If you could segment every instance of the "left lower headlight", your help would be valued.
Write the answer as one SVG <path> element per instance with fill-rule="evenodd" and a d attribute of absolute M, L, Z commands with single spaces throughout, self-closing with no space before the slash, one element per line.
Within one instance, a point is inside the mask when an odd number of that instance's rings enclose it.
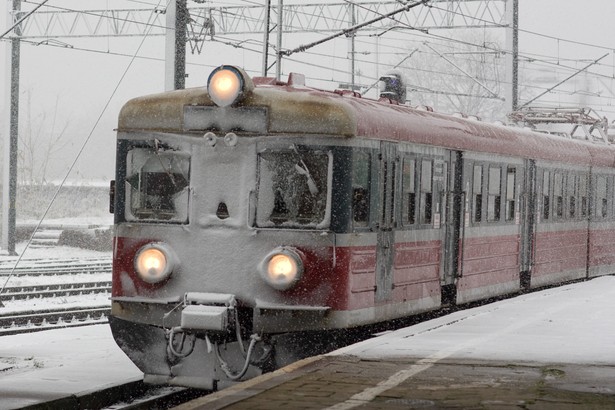
<path fill-rule="evenodd" d="M 134 266 L 137 273 L 142 280 L 148 283 L 153 284 L 163 281 L 169 277 L 177 265 L 177 260 L 174 253 L 166 244 L 160 243 L 151 243 L 142 247 L 137 253 L 135 257 Z"/>
<path fill-rule="evenodd" d="M 260 269 L 261 275 L 266 282 L 275 289 L 282 290 L 287 290 L 291 288 L 301 279 L 303 272 L 303 263 L 299 254 L 296 250 L 289 248 L 278 248 L 267 255 L 261 264 Z"/>

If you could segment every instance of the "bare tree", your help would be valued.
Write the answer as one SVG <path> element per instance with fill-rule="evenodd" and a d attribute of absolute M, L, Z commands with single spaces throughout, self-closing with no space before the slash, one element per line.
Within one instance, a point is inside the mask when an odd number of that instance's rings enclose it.
<path fill-rule="evenodd" d="M 408 60 L 401 68 L 406 73 L 408 84 L 408 97 L 413 105 L 424 105 L 434 107 L 437 111 L 451 113 L 458 112 L 470 115 L 476 115 L 488 120 L 504 119 L 506 113 L 503 99 L 504 63 L 503 53 L 499 51 L 497 44 L 486 32 L 461 32 L 456 37 L 457 41 L 446 44 L 424 43 L 413 58 Z"/>
<path fill-rule="evenodd" d="M 18 178 L 22 184 L 44 184 L 47 182 L 46 177 L 47 170 L 51 161 L 69 144 L 65 134 L 68 127 L 68 120 L 61 126 L 57 125 L 57 118 L 59 102 L 59 97 L 56 97 L 54 109 L 50 116 L 44 112 L 33 117 L 31 106 L 31 93 L 28 91 L 26 99 L 27 103 L 24 125 L 19 137 L 18 162 Z"/>

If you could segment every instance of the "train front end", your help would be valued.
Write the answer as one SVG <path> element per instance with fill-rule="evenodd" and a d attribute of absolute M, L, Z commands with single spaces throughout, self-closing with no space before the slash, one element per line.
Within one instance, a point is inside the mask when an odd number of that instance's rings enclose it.
<path fill-rule="evenodd" d="M 279 340 L 292 332 L 335 328 L 328 315 L 343 304 L 344 282 L 335 276 L 335 239 L 331 229 L 334 144 L 330 141 L 351 135 L 352 123 L 326 117 L 336 110 L 313 97 L 276 86 L 258 86 L 240 69 L 226 65 L 212 72 L 207 89 L 181 90 L 132 100 L 123 107 L 119 118 L 114 196 L 115 231 L 111 327 L 117 344 L 144 373 L 146 382 L 180 385 L 208 389 L 256 375 L 295 359 L 289 351 L 302 348 Z M 293 129 L 294 106 L 311 106 L 303 113 L 311 118 L 311 136 Z"/>

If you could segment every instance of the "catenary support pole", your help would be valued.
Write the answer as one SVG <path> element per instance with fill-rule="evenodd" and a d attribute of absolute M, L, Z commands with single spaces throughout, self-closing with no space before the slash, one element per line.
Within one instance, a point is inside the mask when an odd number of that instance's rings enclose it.
<path fill-rule="evenodd" d="M 270 24 L 271 0 L 267 0 L 265 6 L 266 8 L 265 12 L 264 33 L 263 45 L 262 68 L 261 74 L 263 77 L 267 77 L 268 69 L 268 62 L 269 44 Z"/>
<path fill-rule="evenodd" d="M 282 46 L 283 24 L 283 0 L 278 0 L 278 26 L 277 37 L 276 70 L 276 79 L 280 81 L 281 75 L 281 69 L 282 57 L 281 50 Z"/>
<path fill-rule="evenodd" d="M 171 0 L 168 5 L 166 12 L 165 56 L 165 90 L 167 91 L 185 88 L 185 79 L 186 75 L 185 70 L 186 40 L 186 27 L 188 19 L 188 12 L 186 0 Z"/>
<path fill-rule="evenodd" d="M 518 110 L 518 13 L 518 0 L 507 0 L 506 5 L 506 20 L 508 24 L 506 31 L 506 96 L 505 94 L 506 108 L 508 113 Z"/>
<path fill-rule="evenodd" d="M 353 31 L 348 34 L 349 41 L 350 57 L 350 68 L 349 66 L 350 74 L 350 89 L 355 92 L 355 73 L 356 69 L 355 64 L 355 34 L 357 34 Z M 356 24 L 356 19 L 355 4 L 351 2 L 348 6 L 349 18 L 350 27 L 354 27 L 357 23 Z"/>
<path fill-rule="evenodd" d="M 19 100 L 20 45 L 19 37 L 21 34 L 20 24 L 14 27 L 14 36 L 11 40 L 9 49 L 11 65 L 9 87 L 10 102 L 9 115 L 9 132 L 5 139 L 3 178 L 2 213 L 2 248 L 6 250 L 10 255 L 15 255 L 16 229 L 17 160 L 18 138 Z M 20 17 L 21 5 L 21 0 L 13 0 L 12 5 L 12 18 L 16 21 Z"/>

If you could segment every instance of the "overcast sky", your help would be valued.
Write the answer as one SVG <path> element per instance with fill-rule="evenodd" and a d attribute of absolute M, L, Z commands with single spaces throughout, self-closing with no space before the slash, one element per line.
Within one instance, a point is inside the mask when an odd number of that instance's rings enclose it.
<path fill-rule="evenodd" d="M 62 179 L 72 160 L 92 131 L 91 137 L 70 179 L 90 179 L 107 180 L 113 178 L 115 137 L 114 130 L 119 110 L 125 101 L 135 96 L 164 91 L 164 42 L 161 37 L 147 38 L 138 54 L 151 59 L 138 58 L 130 66 L 115 95 L 111 96 L 143 38 L 121 39 L 61 39 L 74 47 L 68 48 L 22 44 L 21 72 L 20 115 L 22 131 L 34 136 L 44 132 L 58 133 L 65 128 L 61 142 L 66 145 L 62 154 L 54 152 L 49 179 Z M 594 60 L 606 53 L 610 53 L 596 69 L 614 76 L 615 26 L 612 21 L 615 11 L 615 1 L 609 0 L 520 0 L 520 53 L 554 61 L 561 57 L 561 64 L 571 64 L 566 59 Z M 326 55 L 346 55 L 348 40 L 342 39 L 332 44 L 315 47 L 308 63 L 299 56 L 283 63 L 283 71 L 302 71 L 319 87 L 334 88 L 337 82 L 347 81 L 348 62 L 341 58 L 331 62 L 326 60 Z M 246 67 L 256 74 L 260 71 L 261 59 L 259 54 L 222 44 L 207 42 L 201 55 L 188 54 L 187 86 L 199 86 L 204 84 L 211 68 L 221 64 L 234 64 Z M 147 8 L 145 3 L 156 4 L 155 0 L 132 1 L 128 0 L 49 0 L 48 5 L 93 9 L 118 8 Z M 305 43 L 310 37 L 302 36 L 286 36 L 284 46 L 289 49 Z M 3 1 L 0 19 L 1 33 L 7 28 L 7 11 L 11 1 Z M 369 71 L 374 69 L 359 64 L 358 69 L 365 73 L 365 78 L 358 78 L 364 82 L 371 82 L 376 74 Z M 0 107 L 9 105 L 4 81 L 0 86 Z M 363 45 L 364 61 L 374 61 L 373 46 Z M 10 62 L 5 60 L 0 66 L 1 79 L 5 78 Z M 5 56 L 6 42 L 0 42 L 0 55 Z M 236 0 L 232 4 L 254 4 L 260 1 L 243 2 Z M 23 10 L 31 10 L 33 3 L 24 3 Z M 263 36 L 259 33 L 252 37 L 260 42 Z M 327 69 L 318 68 L 311 64 L 324 65 Z M 580 67 L 588 62 L 581 61 L 575 65 Z M 252 45 L 252 49 L 260 49 L 261 45 Z M 611 116 L 615 120 L 615 107 Z M 93 128 L 100 116 L 100 123 Z"/>

